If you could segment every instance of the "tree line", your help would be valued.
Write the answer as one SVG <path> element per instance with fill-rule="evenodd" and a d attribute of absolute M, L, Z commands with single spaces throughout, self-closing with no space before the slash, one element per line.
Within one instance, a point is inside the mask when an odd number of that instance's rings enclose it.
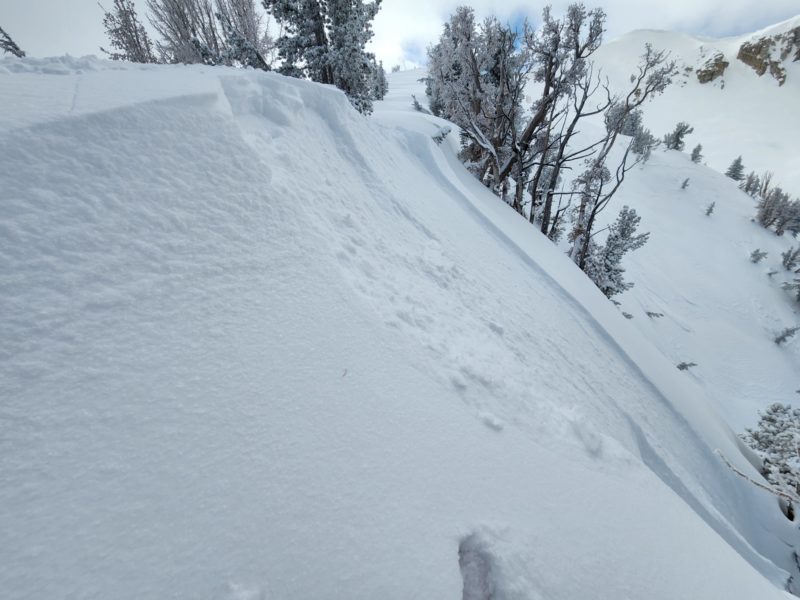
<path fill-rule="evenodd" d="M 426 88 L 431 113 L 454 122 L 462 131 L 460 157 L 474 175 L 551 239 L 557 242 L 568 228 L 569 256 L 610 297 L 632 287 L 622 277 L 621 257 L 645 243 L 648 234 L 635 234 L 639 219 L 634 209 L 624 208 L 611 228 L 605 245 L 596 242 L 598 215 L 605 209 L 631 169 L 647 159 L 658 142 L 643 125 L 641 107 L 668 86 L 677 67 L 665 54 L 646 45 L 627 92 L 615 95 L 591 58 L 602 42 L 606 16 L 602 8 L 587 9 L 582 3 L 571 4 L 564 15 L 557 19 L 548 6 L 543 12 L 541 26 L 536 30 L 526 22 L 516 29 L 491 17 L 478 23 L 471 7 L 461 7 L 449 18 L 437 43 L 429 48 Z M 576 142 L 582 122 L 600 115 L 604 118 L 605 130 L 594 139 Z M 530 83 L 538 84 L 538 95 L 532 103 L 526 104 L 525 93 Z M 566 172 L 581 169 L 566 191 L 562 190 Z"/>
<path fill-rule="evenodd" d="M 344 91 L 353 105 L 362 113 L 371 113 L 373 101 L 384 97 L 389 88 L 383 67 L 365 48 L 372 36 L 372 22 L 380 7 L 380 0 L 262 0 L 260 7 L 252 0 L 145 0 L 146 17 L 157 37 L 152 40 L 139 16 L 133 0 L 113 0 L 113 6 L 104 12 L 103 22 L 111 50 L 101 49 L 112 59 L 143 63 L 177 63 L 236 66 L 278 71 L 283 74 L 333 85 Z M 278 31 L 274 36 L 270 24 Z"/>

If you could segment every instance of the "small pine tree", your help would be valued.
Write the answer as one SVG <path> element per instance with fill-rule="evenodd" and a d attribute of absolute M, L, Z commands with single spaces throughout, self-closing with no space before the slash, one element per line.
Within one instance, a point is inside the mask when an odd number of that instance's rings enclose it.
<path fill-rule="evenodd" d="M 725 174 L 728 177 L 738 182 L 744 180 L 744 167 L 741 155 L 732 162 Z"/>
<path fill-rule="evenodd" d="M 761 183 L 760 179 L 753 170 L 747 176 L 740 184 L 740 188 L 746 193 L 753 197 L 757 195 L 761 188 Z"/>
<path fill-rule="evenodd" d="M 590 241 L 589 257 L 585 269 L 587 274 L 602 292 L 609 298 L 633 287 L 633 283 L 625 281 L 623 275 L 625 270 L 620 264 L 625 254 L 641 247 L 646 243 L 649 237 L 650 233 L 635 234 L 641 219 L 634 210 L 624 205 L 616 221 L 609 228 L 609 232 L 605 245 L 599 246 Z"/>
<path fill-rule="evenodd" d="M 376 62 L 373 58 L 372 63 L 372 71 L 371 92 L 373 100 L 383 100 L 388 92 L 389 89 L 388 82 L 382 61 Z"/>
<path fill-rule="evenodd" d="M 682 362 L 677 365 L 676 365 L 678 369 L 684 371 L 688 370 L 693 367 L 698 366 L 697 363 L 691 362 Z"/>
<path fill-rule="evenodd" d="M 646 162 L 649 160 L 652 150 L 660 143 L 652 134 L 649 130 L 643 127 L 637 127 L 633 134 L 630 148 L 633 153 L 642 157 L 642 161 Z"/>
<path fill-rule="evenodd" d="M 5 53 L 9 53 L 19 58 L 23 58 L 27 55 L 0 26 L 0 49 Z"/>
<path fill-rule="evenodd" d="M 688 178 L 687 178 L 682 182 L 681 186 L 681 190 L 684 190 L 688 188 L 690 179 Z"/>
<path fill-rule="evenodd" d="M 797 266 L 800 261 L 800 245 L 796 248 L 789 248 L 786 252 L 782 253 L 782 263 L 785 269 L 791 271 L 796 270 Z"/>
<path fill-rule="evenodd" d="M 702 151 L 702 145 L 698 143 L 693 149 L 691 154 L 691 158 L 692 162 L 699 164 L 703 158 Z"/>
<path fill-rule="evenodd" d="M 800 491 L 800 456 L 797 451 L 800 446 L 800 410 L 791 408 L 788 404 L 775 403 L 761 413 L 758 425 L 753 429 L 748 428 L 742 438 L 747 444 L 761 455 L 763 462 L 762 474 L 768 482 L 780 490 L 796 496 Z"/>
<path fill-rule="evenodd" d="M 693 132 L 693 128 L 687 122 L 679 122 L 671 133 L 666 134 L 664 137 L 664 143 L 667 149 L 682 151 L 685 146 L 685 142 L 684 137 Z"/>
<path fill-rule="evenodd" d="M 758 263 L 765 258 L 769 254 L 760 249 L 756 249 L 751 253 L 750 258 L 751 262 Z"/>
<path fill-rule="evenodd" d="M 713 214 L 715 207 L 715 202 L 711 202 L 707 207 L 705 212 L 706 216 L 710 216 Z"/>

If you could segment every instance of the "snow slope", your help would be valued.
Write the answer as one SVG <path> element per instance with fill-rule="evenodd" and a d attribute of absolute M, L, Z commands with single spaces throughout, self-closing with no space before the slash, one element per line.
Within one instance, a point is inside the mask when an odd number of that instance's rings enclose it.
<path fill-rule="evenodd" d="M 790 235 L 780 238 L 754 224 L 755 201 L 739 190 L 733 181 L 721 175 L 737 155 L 743 155 L 747 170 L 774 171 L 774 183 L 800 197 L 800 156 L 795 147 L 800 134 L 800 63 L 785 59 L 786 81 L 782 86 L 768 73 L 761 76 L 736 57 L 741 44 L 800 28 L 800 16 L 750 34 L 726 39 L 699 38 L 667 31 L 636 31 L 603 45 L 597 53 L 597 62 L 616 88 L 623 89 L 645 42 L 667 51 L 677 61 L 681 74 L 670 88 L 644 107 L 644 123 L 658 136 L 672 129 L 678 120 L 688 121 L 695 129 L 686 139 L 686 153 L 659 151 L 641 171 L 633 172 L 604 217 L 608 223 L 625 203 L 635 208 L 643 218 L 642 227 L 651 233 L 649 244 L 626 258 L 630 278 L 637 286 L 621 298 L 622 309 L 633 315 L 635 325 L 675 364 L 686 361 L 699 363 L 689 375 L 704 387 L 737 432 L 756 423 L 757 411 L 775 402 L 796 403 L 800 380 L 800 344 L 796 339 L 779 348 L 773 341 L 782 329 L 800 324 L 798 304 L 779 286 L 793 276 L 781 266 L 781 253 L 798 244 Z M 694 71 L 718 51 L 730 63 L 720 79 L 701 85 Z M 705 166 L 691 164 L 688 154 L 695 144 L 702 143 Z M 749 254 L 758 247 L 770 254 L 756 266 L 749 261 Z M 705 208 L 715 201 L 715 214 L 705 217 Z M 680 191 L 681 182 L 689 178 L 689 189 Z M 661 313 L 665 317 L 649 318 L 646 312 Z"/>
<path fill-rule="evenodd" d="M 699 365 L 683 375 L 700 385 L 735 431 L 741 432 L 757 423 L 759 411 L 776 402 L 794 403 L 800 383 L 800 339 L 793 339 L 778 347 L 773 340 L 785 328 L 800 324 L 800 306 L 780 285 L 794 277 L 781 266 L 781 254 L 799 243 L 789 235 L 779 237 L 752 222 L 756 212 L 755 200 L 738 189 L 736 183 L 708 166 L 692 164 L 688 152 L 656 150 L 648 162 L 629 173 L 623 186 L 599 219 L 598 231 L 611 223 L 624 205 L 633 206 L 642 218 L 641 229 L 651 234 L 647 245 L 625 257 L 626 278 L 635 284 L 633 289 L 615 298 L 620 304 L 620 311 L 632 316 L 631 322 L 673 365 L 691 361 Z M 393 74 L 392 96 L 384 105 L 394 110 L 408 110 L 412 94 L 424 100 L 423 70 Z M 598 139 L 600 123 L 583 125 L 583 144 Z M 769 253 L 757 266 L 750 261 L 750 252 L 759 248 Z M 654 109 L 655 101 L 645 105 L 645 121 Z M 713 201 L 716 208 L 709 218 L 704 213 Z M 455 134 L 448 138 L 455 150 L 458 144 Z M 680 189 L 685 179 L 690 179 L 687 190 Z"/>
<path fill-rule="evenodd" d="M 755 201 L 739 190 L 735 182 L 705 166 L 693 164 L 687 153 L 658 151 L 644 168 L 633 172 L 603 218 L 608 223 L 625 203 L 634 207 L 642 217 L 642 230 L 652 233 L 647 244 L 624 259 L 628 277 L 636 286 L 618 298 L 622 310 L 632 315 L 634 325 L 674 363 L 697 362 L 687 375 L 702 385 L 737 432 L 756 425 L 759 411 L 776 402 L 795 404 L 800 383 L 800 343 L 795 338 L 780 346 L 773 341 L 783 329 L 800 324 L 800 307 L 792 294 L 782 289 L 781 284 L 795 277 L 781 265 L 781 253 L 799 242 L 790 236 L 780 237 L 754 223 Z M 759 247 L 769 255 L 758 264 L 751 263 L 750 254 Z M 706 216 L 706 207 L 714 201 L 714 214 Z M 689 178 L 688 189 L 680 190 L 683 181 Z M 664 316 L 649 317 L 648 312 Z"/>
<path fill-rule="evenodd" d="M 753 477 L 757 475 L 697 384 L 682 376 L 552 245 L 466 174 L 448 145 L 437 146 L 429 139 L 442 123 L 389 100 L 371 121 L 359 116 L 336 90 L 275 75 L 219 68 L 126 66 L 89 59 L 0 61 L 0 191 L 0 444 L 0 586 L 6 598 L 435 598 L 478 597 L 570 599 L 579 598 L 784 598 L 798 534 L 769 496 L 723 467 L 717 449 Z M 414 82 L 397 82 L 398 96 Z"/>
<path fill-rule="evenodd" d="M 759 174 L 768 170 L 775 173 L 774 182 L 794 196 L 800 196 L 800 155 L 795 148 L 800 135 L 800 114 L 796 108 L 800 103 L 800 63 L 787 58 L 782 64 L 788 74 L 782 87 L 769 73 L 761 76 L 736 57 L 743 42 L 782 33 L 800 26 L 800 16 L 751 34 L 725 39 L 701 38 L 675 32 L 648 30 L 635 31 L 603 45 L 596 54 L 597 61 L 616 89 L 626 89 L 627 80 L 644 48 L 645 43 L 651 43 L 654 48 L 667 50 L 678 65 L 680 73 L 674 85 L 647 106 L 644 123 L 659 138 L 672 129 L 679 120 L 689 122 L 694 128 L 694 133 L 686 137 L 688 150 L 699 143 L 703 145 L 706 164 L 723 173 L 737 156 L 742 155 L 747 171 L 754 170 Z M 720 79 L 702 85 L 694 72 L 717 52 L 721 52 L 730 64 Z"/>

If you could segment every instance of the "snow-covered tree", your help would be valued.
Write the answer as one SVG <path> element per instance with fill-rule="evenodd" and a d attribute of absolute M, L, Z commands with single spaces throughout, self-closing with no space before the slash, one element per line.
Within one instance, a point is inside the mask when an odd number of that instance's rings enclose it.
<path fill-rule="evenodd" d="M 782 253 L 782 264 L 786 270 L 793 271 L 797 269 L 800 262 L 800 245 L 796 248 L 789 248 L 786 252 Z"/>
<path fill-rule="evenodd" d="M 703 159 L 702 150 L 703 149 L 701 144 L 697 144 L 693 149 L 691 153 L 691 158 L 692 162 L 699 164 Z"/>
<path fill-rule="evenodd" d="M 580 268 L 585 270 L 596 217 L 606 207 L 625 179 L 626 173 L 644 160 L 644 156 L 632 156 L 632 149 L 636 136 L 630 138 L 619 162 L 613 168 L 613 172 L 606 166 L 610 153 L 622 132 L 616 127 L 607 130 L 606 136 L 595 145 L 596 150 L 587 161 L 587 170 L 573 181 L 579 201 L 570 238 L 573 244 L 568 254 Z M 637 72 L 631 76 L 631 89 L 625 97 L 614 101 L 614 105 L 621 102 L 628 112 L 637 110 L 642 104 L 653 96 L 661 93 L 670 83 L 676 67 L 673 61 L 667 61 L 665 51 L 657 52 L 648 44 L 637 68 Z M 620 122 L 617 120 L 611 120 L 607 122 Z"/>
<path fill-rule="evenodd" d="M 725 175 L 735 181 L 742 181 L 744 178 L 744 168 L 741 155 L 734 160 L 726 171 Z"/>
<path fill-rule="evenodd" d="M 345 92 L 353 105 L 361 112 L 367 114 L 372 111 L 372 90 L 371 85 L 374 78 L 374 54 L 365 51 L 366 44 L 373 36 L 372 23 L 380 7 L 380 0 L 366 3 L 362 0 L 327 0 L 327 12 L 329 27 L 329 44 L 328 61 L 332 68 L 333 84 Z"/>
<path fill-rule="evenodd" d="M 763 461 L 762 474 L 768 482 L 780 490 L 793 495 L 800 494 L 800 443 L 800 410 L 794 409 L 788 404 L 775 403 L 761 413 L 757 427 L 752 429 L 748 428 L 742 438 L 748 445 L 759 453 Z"/>
<path fill-rule="evenodd" d="M 554 19 L 548 6 L 544 9 L 541 28 L 535 32 L 526 27 L 524 38 L 524 46 L 528 53 L 531 61 L 533 80 L 540 84 L 540 94 L 529 111 L 529 115 L 511 147 L 511 154 L 502 164 L 496 179 L 501 181 L 513 173 L 519 175 L 525 172 L 525 168 L 517 163 L 528 160 L 531 152 L 541 155 L 550 149 L 556 106 L 560 100 L 570 96 L 579 81 L 587 82 L 590 90 L 595 89 L 590 74 L 589 58 L 597 50 L 602 40 L 606 15 L 601 8 L 589 10 L 581 3 L 570 4 L 563 19 Z M 574 97 L 582 97 L 583 93 L 577 92 Z"/>
<path fill-rule="evenodd" d="M 101 51 L 105 53 L 113 60 L 121 60 L 140 63 L 152 63 L 156 61 L 152 42 L 147 32 L 139 19 L 133 0 L 113 0 L 113 8 L 104 12 L 103 24 L 111 46 L 113 50 L 109 51 L 101 47 Z"/>
<path fill-rule="evenodd" d="M 624 206 L 620 212 L 617 219 L 609 228 L 608 236 L 604 245 L 600 246 L 590 241 L 591 248 L 585 271 L 601 291 L 609 298 L 633 287 L 633 283 L 625 281 L 623 275 L 625 271 L 621 264 L 624 255 L 643 246 L 647 241 L 650 234 L 646 233 L 636 234 L 641 219 L 634 209 Z"/>
<path fill-rule="evenodd" d="M 778 235 L 783 235 L 787 230 L 793 234 L 800 233 L 800 200 L 793 200 L 778 185 L 767 189 L 762 185 L 757 210 L 756 219 L 764 228 L 773 228 Z"/>
<path fill-rule="evenodd" d="M 0 49 L 5 53 L 9 53 L 19 58 L 23 58 L 26 54 L 6 32 L 0 27 Z"/>
<path fill-rule="evenodd" d="M 758 175 L 753 171 L 751 171 L 744 180 L 740 183 L 740 187 L 743 191 L 751 196 L 755 196 L 759 193 L 761 186 L 761 181 Z"/>
<path fill-rule="evenodd" d="M 666 148 L 670 150 L 675 150 L 682 151 L 685 147 L 685 136 L 693 132 L 693 128 L 687 122 L 679 122 L 673 131 L 664 136 L 664 143 Z"/>
<path fill-rule="evenodd" d="M 715 202 L 711 202 L 707 207 L 705 212 L 706 216 L 710 216 L 713 214 L 715 207 Z"/>
<path fill-rule="evenodd" d="M 463 131 L 461 158 L 478 178 L 502 195 L 504 180 L 498 173 L 509 156 L 516 134 L 525 84 L 530 67 L 525 49 L 520 49 L 520 35 L 492 17 L 478 25 L 471 8 L 460 6 L 445 25 L 439 41 L 428 50 L 428 76 L 426 80 L 426 90 L 432 112 L 456 123 Z"/>
<path fill-rule="evenodd" d="M 263 5 L 281 27 L 281 35 L 275 40 L 281 62 L 278 71 L 286 75 L 297 77 L 306 77 L 314 81 L 327 84 L 333 84 L 333 72 L 327 56 L 329 48 L 328 33 L 326 26 L 327 6 L 319 0 L 262 0 Z"/>
<path fill-rule="evenodd" d="M 380 0 L 374 0 L 368 3 L 363 0 L 263 0 L 263 5 L 281 26 L 282 32 L 275 42 L 282 62 L 279 71 L 287 75 L 307 78 L 321 83 L 334 85 L 343 91 L 354 106 L 363 113 L 370 113 L 372 109 L 372 90 L 374 56 L 365 50 L 366 44 L 372 37 L 372 22 L 380 7 Z"/>
<path fill-rule="evenodd" d="M 653 149 L 661 143 L 657 140 L 648 129 L 641 127 L 633 133 L 631 145 L 631 151 L 632 153 L 641 157 L 643 162 L 647 162 L 649 159 Z"/>
<path fill-rule="evenodd" d="M 766 257 L 769 254 L 759 248 L 757 248 L 751 253 L 750 258 L 751 262 L 758 263 Z"/>
<path fill-rule="evenodd" d="M 687 179 L 684 179 L 681 185 L 681 190 L 684 190 L 688 188 L 690 179 L 689 178 L 685 178 Z"/>
<path fill-rule="evenodd" d="M 371 95 L 374 100 L 383 100 L 388 92 L 389 87 L 382 61 L 377 62 L 373 59 L 371 67 L 372 71 L 370 86 L 371 90 Z"/>

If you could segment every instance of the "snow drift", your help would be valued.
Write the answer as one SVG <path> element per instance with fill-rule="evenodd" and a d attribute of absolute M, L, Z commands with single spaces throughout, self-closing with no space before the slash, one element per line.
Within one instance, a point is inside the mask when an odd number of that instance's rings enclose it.
<path fill-rule="evenodd" d="M 796 531 L 777 509 L 775 498 L 740 479 L 723 465 L 715 449 L 753 477 L 757 474 L 698 386 L 678 373 L 556 248 L 466 174 L 448 145 L 430 140 L 443 123 L 405 109 L 405 99 L 386 102 L 373 120 L 361 118 L 334 89 L 275 75 L 204 67 L 133 67 L 89 59 L 0 62 L 0 191 L 0 385 L 3 459 L 0 465 L 0 585 L 6 598 L 449 598 L 549 598 L 783 598 L 793 572 Z"/>

